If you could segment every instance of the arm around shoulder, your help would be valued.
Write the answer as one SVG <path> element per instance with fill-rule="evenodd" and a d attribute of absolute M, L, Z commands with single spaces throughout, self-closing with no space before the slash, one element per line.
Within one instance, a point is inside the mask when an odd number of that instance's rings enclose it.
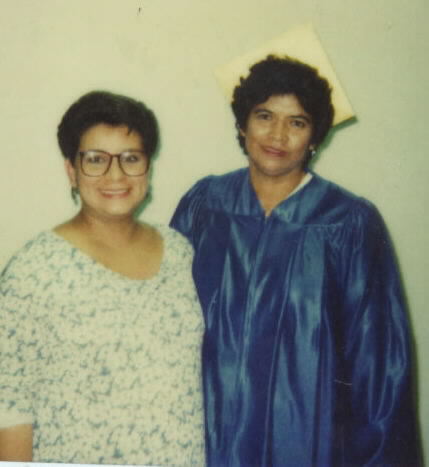
<path fill-rule="evenodd" d="M 32 461 L 32 424 L 24 424 L 0 429 L 0 461 L 23 462 L 27 462 Z"/>

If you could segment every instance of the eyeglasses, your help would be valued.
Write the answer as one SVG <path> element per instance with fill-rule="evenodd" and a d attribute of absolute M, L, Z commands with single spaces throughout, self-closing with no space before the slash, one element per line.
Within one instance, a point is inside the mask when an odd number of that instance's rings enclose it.
<path fill-rule="evenodd" d="M 109 170 L 111 166 L 113 158 L 117 158 L 119 166 L 123 173 L 128 176 L 140 176 L 145 174 L 149 168 L 149 159 L 143 151 L 137 150 L 130 150 L 117 154 L 111 154 L 105 151 L 97 150 L 89 150 L 87 151 L 80 151 L 79 153 L 82 172 L 87 176 L 94 177 L 105 175 Z"/>

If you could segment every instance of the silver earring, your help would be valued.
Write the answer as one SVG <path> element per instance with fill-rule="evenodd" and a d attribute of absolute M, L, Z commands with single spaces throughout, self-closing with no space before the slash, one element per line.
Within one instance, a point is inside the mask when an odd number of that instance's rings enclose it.
<path fill-rule="evenodd" d="M 314 158 L 316 154 L 316 150 L 315 148 L 311 148 L 310 151 L 310 158 L 312 159 Z"/>
<path fill-rule="evenodd" d="M 78 201 L 79 191 L 77 187 L 72 187 L 71 190 L 71 196 L 75 205 L 79 204 L 78 203 Z"/>

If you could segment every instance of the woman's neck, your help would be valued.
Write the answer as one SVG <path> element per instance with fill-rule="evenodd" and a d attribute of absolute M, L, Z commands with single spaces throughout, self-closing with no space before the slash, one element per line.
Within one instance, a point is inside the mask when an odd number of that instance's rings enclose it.
<path fill-rule="evenodd" d="M 305 175 L 304 171 L 295 172 L 283 177 L 278 177 L 266 176 L 250 171 L 250 177 L 252 185 L 256 193 L 258 199 L 268 218 L 274 208 L 288 197 L 296 188 L 301 182 Z"/>
<path fill-rule="evenodd" d="M 147 279 L 156 275 L 160 268 L 163 255 L 163 243 L 162 238 L 156 230 L 148 225 L 139 223 L 134 219 L 106 219 L 88 216 L 81 212 L 76 217 L 54 229 L 54 231 L 74 246 L 108 268 L 126 277 L 133 279 Z"/>
<path fill-rule="evenodd" d="M 92 216 L 80 211 L 68 224 L 70 228 L 100 244 L 116 248 L 120 248 L 124 245 L 130 245 L 141 233 L 142 229 L 142 225 L 133 218 L 129 217 L 118 219 L 112 219 Z"/>

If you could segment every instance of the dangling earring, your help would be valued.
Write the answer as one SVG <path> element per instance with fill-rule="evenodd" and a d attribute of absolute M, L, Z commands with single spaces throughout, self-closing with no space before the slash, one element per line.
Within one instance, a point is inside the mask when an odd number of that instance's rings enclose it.
<path fill-rule="evenodd" d="M 71 196 L 75 205 L 78 205 L 78 201 L 79 191 L 77 187 L 72 187 L 71 190 Z"/>
<path fill-rule="evenodd" d="M 316 149 L 313 147 L 311 147 L 309 148 L 310 152 L 310 159 L 314 159 L 314 158 L 316 154 Z"/>

